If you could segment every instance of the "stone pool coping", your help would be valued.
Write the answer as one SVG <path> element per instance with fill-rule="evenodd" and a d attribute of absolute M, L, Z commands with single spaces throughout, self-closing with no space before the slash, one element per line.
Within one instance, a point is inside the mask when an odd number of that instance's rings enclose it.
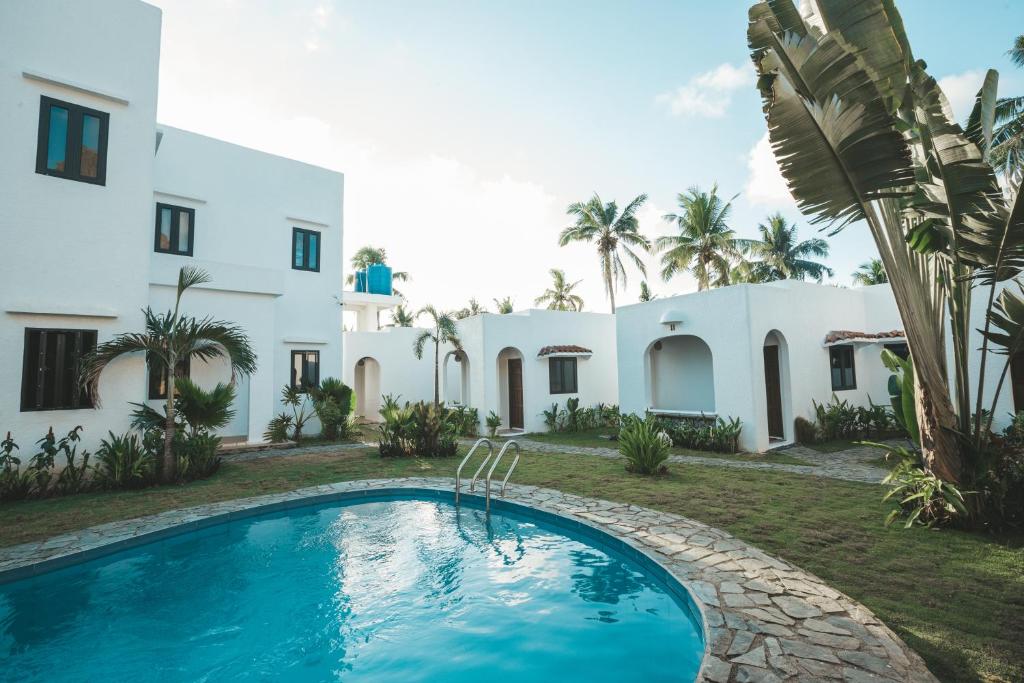
<path fill-rule="evenodd" d="M 826 585 L 823 581 L 728 534 L 688 518 L 643 507 L 578 496 L 551 489 L 510 484 L 504 499 L 491 499 L 496 511 L 540 512 L 542 517 L 585 534 L 639 561 L 669 585 L 682 584 L 700 614 L 706 645 L 698 681 L 721 682 L 839 679 L 859 683 L 863 681 L 935 681 L 922 660 L 867 609 Z M 108 523 L 34 542 L 0 549 L 0 583 L 18 580 L 223 522 L 286 509 L 344 500 L 421 494 L 450 501 L 455 481 L 443 478 L 402 478 L 343 482 L 248 498 L 231 500 Z M 482 497 L 462 493 L 468 507 L 481 507 Z"/>

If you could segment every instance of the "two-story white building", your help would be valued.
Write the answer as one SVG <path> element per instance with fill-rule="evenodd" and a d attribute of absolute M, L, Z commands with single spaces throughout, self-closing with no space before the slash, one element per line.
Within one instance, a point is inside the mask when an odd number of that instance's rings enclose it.
<path fill-rule="evenodd" d="M 0 3 L 0 231 L 6 251 L 0 279 L 0 430 L 12 432 L 25 450 L 51 426 L 59 433 L 82 424 L 86 447 L 93 448 L 107 432 L 128 430 L 132 402 L 160 399 L 167 387 L 148 373 L 143 356 L 115 361 L 101 377 L 102 408 L 94 409 L 76 385 L 77 364 L 83 353 L 120 333 L 143 331 L 143 309 L 167 310 L 172 305 L 177 271 L 187 263 L 207 270 L 213 281 L 185 293 L 184 312 L 229 321 L 243 327 L 258 356 L 258 372 L 237 382 L 236 417 L 220 434 L 238 441 L 260 441 L 269 419 L 279 410 L 279 394 L 284 384 L 341 375 L 341 276 L 343 175 L 158 124 L 156 120 L 161 11 L 138 0 L 42 0 Z M 202 386 L 230 378 L 226 366 L 196 362 L 187 371 Z"/>

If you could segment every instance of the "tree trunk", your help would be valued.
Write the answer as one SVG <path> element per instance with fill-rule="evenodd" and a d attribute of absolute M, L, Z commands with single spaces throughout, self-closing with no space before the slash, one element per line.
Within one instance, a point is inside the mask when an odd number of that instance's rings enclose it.
<path fill-rule="evenodd" d="M 438 340 L 435 344 L 435 356 L 434 379 L 434 400 L 435 406 L 440 406 L 439 395 L 439 347 L 440 343 Z"/>
<path fill-rule="evenodd" d="M 174 407 L 175 387 L 174 383 L 176 359 L 172 357 L 172 362 L 167 370 L 167 397 L 163 460 L 161 471 L 161 479 L 165 484 L 174 481 L 176 472 L 176 457 L 173 450 L 173 444 L 175 433 Z"/>
<path fill-rule="evenodd" d="M 607 291 L 610 299 L 611 313 L 615 314 L 615 300 L 611 268 L 611 254 L 605 254 L 603 260 L 604 279 Z"/>

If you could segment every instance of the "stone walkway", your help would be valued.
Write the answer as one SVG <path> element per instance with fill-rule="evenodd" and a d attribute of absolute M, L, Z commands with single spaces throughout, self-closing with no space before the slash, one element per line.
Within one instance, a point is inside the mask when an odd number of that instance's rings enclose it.
<path fill-rule="evenodd" d="M 549 489 L 513 484 L 497 507 L 508 503 L 542 510 L 612 536 L 662 566 L 673 577 L 688 588 L 702 615 L 706 648 L 699 680 L 714 683 L 839 680 L 857 683 L 872 681 L 935 681 L 921 659 L 867 609 L 825 584 L 822 580 L 714 528 L 687 518 L 636 506 L 576 496 Z M 161 513 L 147 517 L 114 522 L 28 544 L 0 549 L 0 582 L 9 581 L 176 534 L 252 514 L 382 492 L 449 496 L 454 485 L 451 479 L 411 478 L 345 482 Z M 480 505 L 480 497 L 464 494 L 464 498 Z"/>
<path fill-rule="evenodd" d="M 376 444 L 371 444 L 359 442 L 352 442 L 348 443 L 338 443 L 320 444 L 305 446 L 293 446 L 281 448 L 271 448 L 224 454 L 221 458 L 226 462 L 241 462 L 275 457 L 294 456 L 313 454 L 329 453 L 338 451 L 355 450 L 370 448 L 375 448 Z"/>
<path fill-rule="evenodd" d="M 669 462 L 688 463 L 731 468 L 777 471 L 869 483 L 879 483 L 889 472 L 869 463 L 882 455 L 880 450 L 862 445 L 836 452 L 824 453 L 805 446 L 794 445 L 778 451 L 810 463 L 812 465 L 800 465 L 684 455 L 670 455 Z M 524 450 L 533 452 L 590 455 L 609 458 L 622 458 L 616 447 L 591 447 L 543 442 L 523 437 L 516 438 Z"/>

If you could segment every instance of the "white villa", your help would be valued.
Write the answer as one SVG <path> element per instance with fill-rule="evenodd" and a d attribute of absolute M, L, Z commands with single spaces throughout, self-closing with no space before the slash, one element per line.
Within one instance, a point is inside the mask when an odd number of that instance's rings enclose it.
<path fill-rule="evenodd" d="M 169 309 L 179 268 L 187 263 L 208 270 L 213 282 L 188 292 L 183 306 L 188 314 L 228 320 L 244 327 L 258 356 L 258 372 L 239 383 L 235 418 L 220 434 L 239 441 L 260 441 L 268 421 L 279 408 L 278 396 L 285 383 L 341 374 L 341 313 L 335 297 L 340 293 L 343 175 L 158 124 L 156 120 L 161 10 L 134 0 L 105 0 L 99 3 L 51 0 L 0 4 L 0 226 L 7 251 L 0 279 L 0 402 L 0 429 L 12 431 L 25 447 L 53 428 L 60 433 L 82 424 L 84 445 L 92 451 L 109 429 L 119 434 L 129 428 L 130 403 L 159 398 L 165 390 L 156 376 L 151 381 L 143 358 L 118 360 L 101 376 L 102 409 L 96 411 L 76 388 L 75 367 L 82 353 L 120 333 L 143 331 L 142 308 Z M 195 363 L 187 370 L 202 386 L 230 379 L 225 366 Z"/>

